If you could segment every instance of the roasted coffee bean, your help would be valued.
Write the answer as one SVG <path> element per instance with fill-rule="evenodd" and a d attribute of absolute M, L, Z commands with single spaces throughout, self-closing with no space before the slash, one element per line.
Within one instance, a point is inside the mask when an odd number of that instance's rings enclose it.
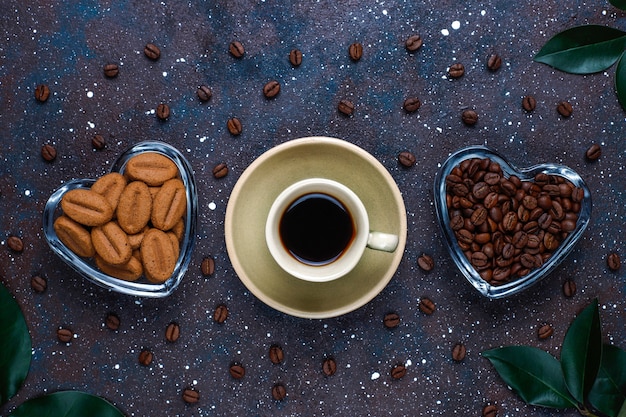
<path fill-rule="evenodd" d="M 450 78 L 459 78 L 463 76 L 465 71 L 464 65 L 460 63 L 455 63 L 450 66 L 448 70 L 448 74 Z"/>
<path fill-rule="evenodd" d="M 470 258 L 470 261 L 475 268 L 480 270 L 488 266 L 489 264 L 489 257 L 483 252 L 473 252 Z"/>
<path fill-rule="evenodd" d="M 530 112 L 534 111 L 536 107 L 536 100 L 533 96 L 527 95 L 522 100 L 522 106 L 525 111 Z"/>
<path fill-rule="evenodd" d="M 263 88 L 263 93 L 266 98 L 273 98 L 277 96 L 279 94 L 280 90 L 280 85 L 278 81 L 274 80 L 267 82 Z"/>
<path fill-rule="evenodd" d="M 593 143 L 587 150 L 585 154 L 586 158 L 593 161 L 598 159 L 601 155 L 601 147 L 598 143 Z"/>
<path fill-rule="evenodd" d="M 220 304 L 215 308 L 213 316 L 213 320 L 217 323 L 224 323 L 228 317 L 229 313 L 227 306 L 223 304 Z"/>
<path fill-rule="evenodd" d="M 410 52 L 414 52 L 421 48 L 423 44 L 423 40 L 420 35 L 416 34 L 415 34 L 411 36 L 405 41 L 405 46 L 408 51 Z"/>
<path fill-rule="evenodd" d="M 560 115 L 565 118 L 567 118 L 571 116 L 573 112 L 573 108 L 571 104 L 570 103 L 566 101 L 561 101 L 557 106 L 557 110 Z"/>
<path fill-rule="evenodd" d="M 213 175 L 216 179 L 219 179 L 225 177 L 228 173 L 228 168 L 226 164 L 224 163 L 219 163 L 214 167 L 212 171 Z"/>
<path fill-rule="evenodd" d="M 107 328 L 114 331 L 118 330 L 120 326 L 121 322 L 119 317 L 117 314 L 110 312 L 112 313 L 108 313 L 105 319 L 104 323 Z"/>
<path fill-rule="evenodd" d="M 346 99 L 342 99 L 338 104 L 338 108 L 339 112 L 347 116 L 351 116 L 354 112 L 354 104 L 350 101 Z"/>
<path fill-rule="evenodd" d="M 215 262 L 213 258 L 214 257 L 208 256 L 203 259 L 203 260 L 201 264 L 201 271 L 204 276 L 209 276 L 213 274 L 215 270 Z"/>
<path fill-rule="evenodd" d="M 418 257 L 417 262 L 419 267 L 423 270 L 427 272 L 432 270 L 434 267 L 434 261 L 433 259 L 430 255 L 426 254 L 422 254 Z"/>
<path fill-rule="evenodd" d="M 57 331 L 57 337 L 59 341 L 63 343 L 67 343 L 71 342 L 74 336 L 74 334 L 70 329 L 64 328 L 59 328 Z"/>
<path fill-rule="evenodd" d="M 400 322 L 400 318 L 398 314 L 394 312 L 390 312 L 385 315 L 383 319 L 383 323 L 386 328 L 395 328 L 399 326 Z"/>
<path fill-rule="evenodd" d="M 237 362 L 234 363 L 230 365 L 229 371 L 230 375 L 235 379 L 242 379 L 245 375 L 245 369 L 243 365 Z"/>
<path fill-rule="evenodd" d="M 483 408 L 482 413 L 482 417 L 496 417 L 498 412 L 498 410 L 496 406 L 494 405 L 487 405 Z"/>
<path fill-rule="evenodd" d="M 453 347 L 452 352 L 452 359 L 457 362 L 459 362 L 463 361 L 466 355 L 466 348 L 464 344 L 460 343 L 456 343 Z"/>
<path fill-rule="evenodd" d="M 10 236 L 7 240 L 7 244 L 8 248 L 15 252 L 22 252 L 24 249 L 24 245 L 22 239 L 16 236 Z"/>
<path fill-rule="evenodd" d="M 496 71 L 501 67 L 502 61 L 501 57 L 497 54 L 493 54 L 488 57 L 487 62 L 487 68 L 492 71 Z"/>
<path fill-rule="evenodd" d="M 157 106 L 156 113 L 157 117 L 161 120 L 165 120 L 169 117 L 170 113 L 170 109 L 168 105 L 163 103 L 161 103 Z"/>
<path fill-rule="evenodd" d="M 575 295 L 576 291 L 576 282 L 570 279 L 564 282 L 563 287 L 563 292 L 566 297 L 572 297 Z"/>
<path fill-rule="evenodd" d="M 403 107 L 406 112 L 411 113 L 417 111 L 421 106 L 421 101 L 416 97 L 408 97 L 410 98 L 406 98 L 403 104 Z"/>
<path fill-rule="evenodd" d="M 144 366 L 150 366 L 153 360 L 153 354 L 150 350 L 146 349 L 143 349 L 140 353 L 138 359 L 139 363 Z"/>
<path fill-rule="evenodd" d="M 278 401 L 281 401 L 285 399 L 287 394 L 286 393 L 286 388 L 284 384 L 280 383 L 276 383 L 272 388 L 271 393 L 273 398 Z"/>
<path fill-rule="evenodd" d="M 398 160 L 401 165 L 408 168 L 414 166 L 416 162 L 416 158 L 414 154 L 408 151 L 402 151 L 398 156 Z"/>
<path fill-rule="evenodd" d="M 546 339 L 552 336 L 552 335 L 554 331 L 552 327 L 548 324 L 542 324 L 538 329 L 538 335 L 539 339 Z"/>
<path fill-rule="evenodd" d="M 199 392 L 197 391 L 193 388 L 190 387 L 183 390 L 182 397 L 183 401 L 188 404 L 194 404 L 198 402 L 200 398 Z"/>
<path fill-rule="evenodd" d="M 104 75 L 109 78 L 113 78 L 118 76 L 119 72 L 119 66 L 116 64 L 111 63 L 105 65 L 103 71 L 104 69 Z"/>
<path fill-rule="evenodd" d="M 278 364 L 282 362 L 284 358 L 284 353 L 281 346 L 275 344 L 269 347 L 268 357 L 273 364 Z"/>
<path fill-rule="evenodd" d="M 101 135 L 97 134 L 92 137 L 92 141 L 91 141 L 93 148 L 97 150 L 101 150 L 105 148 L 106 144 L 105 138 Z"/>
<path fill-rule="evenodd" d="M 322 370 L 325 376 L 331 376 L 335 374 L 337 369 L 337 365 L 335 360 L 332 358 L 327 358 L 323 361 L 322 366 Z"/>
<path fill-rule="evenodd" d="M 615 271 L 619 270 L 621 266 L 621 261 L 619 255 L 615 252 L 611 252 L 607 257 L 607 265 L 610 270 Z"/>
<path fill-rule="evenodd" d="M 48 86 L 44 84 L 39 84 L 35 89 L 34 95 L 35 95 L 36 100 L 42 103 L 48 100 L 48 99 L 50 95 L 50 90 Z"/>
<path fill-rule="evenodd" d="M 211 99 L 212 95 L 212 91 L 209 87 L 205 85 L 201 85 L 197 90 L 197 95 L 200 101 L 205 102 L 209 101 Z"/>
<path fill-rule="evenodd" d="M 476 111 L 469 109 L 467 109 L 462 112 L 462 119 L 463 123 L 469 126 L 472 126 L 476 124 L 478 120 L 478 115 Z"/>
<path fill-rule="evenodd" d="M 294 49 L 290 51 L 289 58 L 290 63 L 294 66 L 300 66 L 302 62 L 303 56 L 302 52 L 298 49 Z"/>
<path fill-rule="evenodd" d="M 433 313 L 435 311 L 436 307 L 434 302 L 428 298 L 424 297 L 423 296 L 420 300 L 419 305 L 419 309 L 424 313 L 429 315 Z"/>
<path fill-rule="evenodd" d="M 47 287 L 47 280 L 39 275 L 36 275 L 31 277 L 31 289 L 37 293 L 44 293 Z"/>
<path fill-rule="evenodd" d="M 177 341 L 180 335 L 180 328 L 179 324 L 175 322 L 170 322 L 166 328 L 165 333 L 165 337 L 168 342 L 172 342 L 172 343 Z"/>
<path fill-rule="evenodd" d="M 227 120 L 227 128 L 231 135 L 236 136 L 240 135 L 242 132 L 242 125 L 241 121 L 237 118 L 233 117 Z"/>
<path fill-rule="evenodd" d="M 406 374 L 407 370 L 404 364 L 395 364 L 391 369 L 390 374 L 393 379 L 399 379 L 403 378 Z"/>
<path fill-rule="evenodd" d="M 363 54 L 363 47 L 361 43 L 356 42 L 356 43 L 351 44 L 349 47 L 349 54 L 350 58 L 354 61 L 356 61 L 360 60 Z"/>
<path fill-rule="evenodd" d="M 50 162 L 55 160 L 57 155 L 57 152 L 54 146 L 49 144 L 44 144 L 41 149 L 41 152 L 42 158 L 46 161 Z"/>
<path fill-rule="evenodd" d="M 230 54 L 236 58 L 241 58 L 244 56 L 245 50 L 242 43 L 238 41 L 232 41 L 229 46 L 229 50 Z"/>
<path fill-rule="evenodd" d="M 159 58 L 161 53 L 160 50 L 157 46 L 152 43 L 149 43 L 145 45 L 144 49 L 144 53 L 149 59 L 156 60 Z"/>

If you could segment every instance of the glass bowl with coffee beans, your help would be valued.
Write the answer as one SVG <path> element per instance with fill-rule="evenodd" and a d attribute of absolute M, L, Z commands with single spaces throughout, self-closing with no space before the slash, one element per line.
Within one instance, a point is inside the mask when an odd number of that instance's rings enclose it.
<path fill-rule="evenodd" d="M 138 143 L 123 153 L 113 165 L 110 172 L 96 179 L 75 179 L 67 182 L 53 193 L 45 205 L 43 216 L 43 228 L 48 244 L 57 255 L 86 279 L 108 289 L 131 295 L 158 298 L 170 295 L 180 283 L 189 265 L 194 244 L 197 213 L 197 192 L 191 166 L 177 149 L 163 142 L 152 141 Z"/>
<path fill-rule="evenodd" d="M 457 151 L 446 160 L 437 174 L 434 187 L 436 212 L 449 251 L 458 268 L 471 284 L 483 295 L 493 299 L 505 297 L 520 292 L 550 274 L 571 251 L 589 223 L 591 212 L 591 198 L 589 190 L 582 178 L 573 170 L 565 166 L 553 164 L 543 164 L 521 169 L 517 168 L 496 152 L 484 146 L 471 146 Z"/>

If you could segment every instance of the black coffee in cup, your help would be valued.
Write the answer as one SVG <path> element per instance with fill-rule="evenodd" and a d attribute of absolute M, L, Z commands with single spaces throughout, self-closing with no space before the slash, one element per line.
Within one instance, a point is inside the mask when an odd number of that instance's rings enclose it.
<path fill-rule="evenodd" d="M 281 218 L 279 228 L 280 236 L 282 243 L 289 253 L 301 262 L 311 265 L 324 265 L 330 263 L 339 258 L 355 236 L 356 231 L 352 217 L 346 207 L 337 199 L 327 194 L 321 193 L 310 193 L 299 197 L 288 206 Z"/>

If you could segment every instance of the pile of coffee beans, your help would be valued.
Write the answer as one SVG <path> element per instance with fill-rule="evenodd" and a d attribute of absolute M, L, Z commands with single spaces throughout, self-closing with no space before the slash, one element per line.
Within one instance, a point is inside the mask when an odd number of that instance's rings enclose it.
<path fill-rule="evenodd" d="M 468 260 L 486 282 L 496 286 L 518 279 L 541 267 L 552 255 L 568 235 L 575 230 L 585 191 L 560 176 L 539 173 L 531 180 L 522 180 L 514 175 L 506 176 L 499 163 L 487 158 L 470 158 L 455 166 L 446 178 L 446 201 L 449 214 L 449 224 L 455 234 L 458 244 Z"/>

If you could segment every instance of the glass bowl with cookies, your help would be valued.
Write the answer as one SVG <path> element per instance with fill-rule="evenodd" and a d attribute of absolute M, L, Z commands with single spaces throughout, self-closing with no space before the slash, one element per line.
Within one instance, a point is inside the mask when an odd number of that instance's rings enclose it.
<path fill-rule="evenodd" d="M 43 230 L 50 248 L 64 261 L 86 279 L 107 289 L 134 296 L 158 298 L 170 295 L 181 282 L 189 265 L 194 244 L 197 215 L 197 193 L 192 167 L 177 149 L 163 142 L 149 141 L 136 144 L 122 154 L 113 165 L 110 172 L 96 179 L 75 179 L 67 182 L 52 194 L 45 205 L 43 216 Z"/>

